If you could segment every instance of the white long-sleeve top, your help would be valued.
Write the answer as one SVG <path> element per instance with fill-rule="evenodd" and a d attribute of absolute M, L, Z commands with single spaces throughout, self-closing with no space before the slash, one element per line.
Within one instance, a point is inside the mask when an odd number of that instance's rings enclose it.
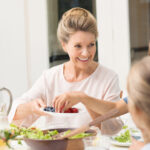
<path fill-rule="evenodd" d="M 78 82 L 69 82 L 65 80 L 63 73 L 63 68 L 64 64 L 63 64 L 56 66 L 49 69 L 43 72 L 42 76 L 38 79 L 31 89 L 24 94 L 20 97 L 15 100 L 14 100 L 10 113 L 8 117 L 10 122 L 12 121 L 16 111 L 18 105 L 34 99 L 39 98 L 43 99 L 48 106 L 51 105 L 54 98 L 59 95 L 69 91 L 82 91 L 88 95 L 96 98 L 111 101 L 116 101 L 120 99 L 120 90 L 118 78 L 117 74 L 111 70 L 99 64 L 95 71 L 88 77 Z M 32 114 L 28 117 L 22 120 L 24 125 L 28 126 L 32 125 L 41 128 L 47 128 L 68 127 L 78 127 L 82 125 L 91 121 L 91 118 L 84 105 L 80 103 L 74 106 L 80 110 L 79 114 L 74 114 L 63 116 L 60 114 L 54 116 L 56 117 L 43 116 L 38 118 L 36 115 Z"/>

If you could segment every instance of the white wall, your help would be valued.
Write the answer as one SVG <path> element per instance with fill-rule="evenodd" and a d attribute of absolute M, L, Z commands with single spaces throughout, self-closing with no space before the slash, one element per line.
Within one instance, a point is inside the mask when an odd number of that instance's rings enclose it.
<path fill-rule="evenodd" d="M 27 33 L 26 38 L 27 43 L 25 44 L 29 47 L 27 47 L 28 65 L 29 83 L 29 87 L 31 87 L 37 78 L 41 75 L 44 70 L 48 68 L 49 64 L 48 44 L 48 33 L 47 6 L 47 0 L 23 0 L 25 1 L 25 5 L 26 11 L 25 10 L 26 24 L 27 28 L 26 33 Z"/>
<path fill-rule="evenodd" d="M 128 0 L 98 0 L 96 1 L 97 11 L 97 16 L 99 35 L 98 41 L 98 45 L 99 53 L 98 51 L 99 58 L 99 62 L 110 68 L 114 70 L 118 73 L 120 81 L 120 85 L 122 89 L 126 89 L 126 77 L 128 73 L 130 66 L 130 40 L 129 29 Z"/>
<path fill-rule="evenodd" d="M 5 86 L 9 88 L 13 93 L 13 95 L 17 96 L 27 89 L 28 85 L 27 84 L 27 70 L 26 59 L 25 34 L 24 10 L 24 1 L 22 0 L 12 0 L 14 1 L 8 0 L 1 0 L 0 3 L 0 87 Z"/>
<path fill-rule="evenodd" d="M 46 0 L 6 0 L 0 0 L 0 87 L 4 86 L 8 88 L 12 91 L 14 97 L 20 96 L 23 93 L 30 87 L 41 74 L 43 70 L 48 68 L 48 47 L 47 40 L 48 42 L 47 33 L 47 18 L 46 10 L 47 12 L 46 5 Z"/>

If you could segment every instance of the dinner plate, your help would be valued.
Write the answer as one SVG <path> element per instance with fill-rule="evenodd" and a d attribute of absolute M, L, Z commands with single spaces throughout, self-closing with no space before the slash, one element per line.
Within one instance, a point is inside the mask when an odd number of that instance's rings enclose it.
<path fill-rule="evenodd" d="M 111 138 L 111 144 L 117 146 L 126 147 L 128 147 L 133 143 L 129 142 L 119 142 L 117 141 L 113 138 Z"/>
<path fill-rule="evenodd" d="M 77 116 L 83 112 L 82 110 L 78 109 L 79 112 L 77 113 L 60 113 L 54 112 L 44 111 L 43 109 L 41 110 L 47 113 L 47 114 L 51 114 L 50 115 L 55 117 L 56 115 L 56 117 L 61 116 Z"/>
<path fill-rule="evenodd" d="M 56 115 L 56 117 L 61 116 L 71 116 L 69 115 L 74 116 L 81 114 L 79 113 L 59 113 L 53 112 L 49 112 L 43 111 L 45 112 L 49 114 L 50 114 L 50 115 L 55 117 Z"/>
<path fill-rule="evenodd" d="M 116 140 L 115 139 L 116 136 L 112 137 L 111 138 L 111 144 L 118 146 L 124 147 L 128 147 L 133 143 L 129 142 L 120 142 Z M 142 137 L 141 132 L 138 132 L 140 131 L 135 129 L 134 128 L 134 132 L 136 130 L 136 131 L 134 134 L 130 128 L 129 131 L 130 129 L 130 133 L 132 137 L 133 138 L 140 141 L 143 141 Z"/>

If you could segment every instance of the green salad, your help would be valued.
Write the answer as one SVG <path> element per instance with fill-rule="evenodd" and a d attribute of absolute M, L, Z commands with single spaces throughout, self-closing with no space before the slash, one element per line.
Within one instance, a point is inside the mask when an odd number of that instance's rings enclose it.
<path fill-rule="evenodd" d="M 125 131 L 118 136 L 117 135 L 114 139 L 119 142 L 126 143 L 127 142 L 131 142 L 131 138 L 130 129 L 129 131 L 128 126 L 123 126 L 123 128 Z"/>
<path fill-rule="evenodd" d="M 92 135 L 92 133 L 87 133 L 83 132 L 85 133 L 80 133 L 73 136 L 68 139 L 75 139 L 84 138 Z M 71 131 L 72 130 L 68 130 L 63 134 L 65 135 L 69 134 Z"/>
<path fill-rule="evenodd" d="M 10 139 L 14 139 L 19 136 L 31 139 L 48 140 L 54 140 L 56 139 L 52 137 L 60 132 L 56 131 L 58 130 L 54 130 L 45 132 L 39 129 L 35 128 L 26 128 L 20 127 L 22 128 L 15 126 L 17 125 L 11 124 L 10 127 L 12 127 L 8 130 L 6 130 L 0 131 L 1 134 L 0 139 L 3 139 L 7 141 Z M 90 136 L 93 134 L 91 133 L 81 133 L 79 134 L 78 134 L 69 138 L 70 139 L 84 138 L 85 137 Z M 65 135 L 69 134 L 71 131 L 72 130 L 68 130 L 63 134 Z"/>
<path fill-rule="evenodd" d="M 9 140 L 15 139 L 13 140 L 18 140 L 18 144 L 21 144 L 21 140 L 23 137 L 31 139 L 44 140 L 54 140 L 56 139 L 52 137 L 60 132 L 56 131 L 58 130 L 54 130 L 45 132 L 39 129 L 35 128 L 25 128 L 21 127 L 21 128 L 13 124 L 10 125 L 11 128 L 6 130 L 0 130 L 0 140 L 4 141 L 10 148 L 9 144 Z M 69 138 L 70 139 L 74 139 L 83 138 L 89 136 L 93 135 L 91 134 L 93 133 L 82 133 L 78 134 Z M 68 130 L 63 134 L 65 135 L 69 134 L 71 131 L 72 130 Z"/>

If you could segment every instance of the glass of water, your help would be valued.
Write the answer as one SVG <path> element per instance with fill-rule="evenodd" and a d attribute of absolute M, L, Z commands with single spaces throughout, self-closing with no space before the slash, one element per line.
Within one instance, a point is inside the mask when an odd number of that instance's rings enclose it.
<path fill-rule="evenodd" d="M 84 146 L 84 150 L 109 150 L 110 144 L 110 140 L 109 136 L 103 135 L 99 135 L 97 136 L 93 136 L 87 137 L 83 139 Z"/>
<path fill-rule="evenodd" d="M 100 137 L 98 138 L 100 138 L 99 142 L 100 148 L 100 150 L 109 150 L 110 148 L 110 137 L 107 135 L 100 135 Z"/>
<path fill-rule="evenodd" d="M 0 130 L 7 129 L 9 128 L 9 124 L 8 120 L 7 115 L 2 112 L 0 112 Z"/>
<path fill-rule="evenodd" d="M 83 139 L 84 146 L 84 150 L 99 150 L 99 138 L 96 136 L 89 136 L 91 137 L 87 137 Z"/>
<path fill-rule="evenodd" d="M 108 136 L 89 136 L 91 137 L 87 137 L 83 139 L 84 146 L 84 150 L 109 150 L 110 145 L 110 141 Z"/>

